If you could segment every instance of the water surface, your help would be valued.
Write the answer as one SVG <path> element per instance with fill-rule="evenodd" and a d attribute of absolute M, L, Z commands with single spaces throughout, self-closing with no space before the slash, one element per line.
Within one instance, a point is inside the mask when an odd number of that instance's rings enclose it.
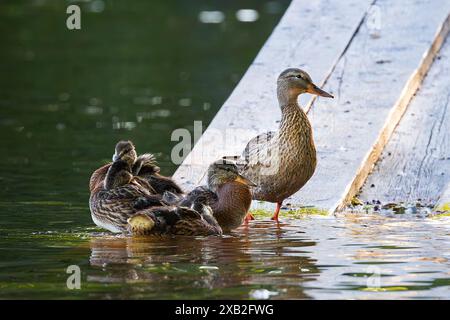
<path fill-rule="evenodd" d="M 339 218 L 312 216 L 296 219 L 285 219 L 278 225 L 269 219 L 252 222 L 223 237 L 200 237 L 187 239 L 183 237 L 149 237 L 133 238 L 95 231 L 88 228 L 74 228 L 71 221 L 58 220 L 48 232 L 38 233 L 26 231 L 3 234 L 0 243 L 2 251 L 0 297 L 16 298 L 113 299 L 277 299 L 400 299 L 404 298 L 423 299 L 450 298 L 450 221 L 443 219 L 351 214 Z M 73 264 L 78 265 L 82 273 L 80 290 L 69 290 L 66 286 L 66 267 Z"/>

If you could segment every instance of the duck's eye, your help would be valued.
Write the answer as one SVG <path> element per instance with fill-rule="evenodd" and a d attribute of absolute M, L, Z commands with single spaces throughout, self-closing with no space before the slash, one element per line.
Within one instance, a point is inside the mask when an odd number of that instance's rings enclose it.
<path fill-rule="evenodd" d="M 296 78 L 301 79 L 302 79 L 302 76 L 301 75 L 297 75 Z"/>

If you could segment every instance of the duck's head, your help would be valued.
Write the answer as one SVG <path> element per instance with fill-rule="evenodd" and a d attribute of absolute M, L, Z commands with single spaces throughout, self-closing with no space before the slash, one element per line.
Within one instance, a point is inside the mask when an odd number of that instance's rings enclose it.
<path fill-rule="evenodd" d="M 278 96 L 281 102 L 289 102 L 296 101 L 298 95 L 304 93 L 308 93 L 324 97 L 331 98 L 335 98 L 331 94 L 321 89 L 316 85 L 313 82 L 310 76 L 304 71 L 300 69 L 294 68 L 290 68 L 283 71 L 279 76 L 277 81 L 278 91 Z"/>
<path fill-rule="evenodd" d="M 229 160 L 221 159 L 211 164 L 208 169 L 208 186 L 211 190 L 216 191 L 218 187 L 227 183 L 233 182 L 237 182 L 249 186 L 256 186 L 256 184 L 239 173 L 238 167 L 234 162 Z"/>
<path fill-rule="evenodd" d="M 115 161 L 121 160 L 125 162 L 131 167 L 134 163 L 136 161 L 137 155 L 136 153 L 134 144 L 130 141 L 120 141 L 116 144 L 115 151 L 115 152 L 112 159 L 114 163 Z"/>

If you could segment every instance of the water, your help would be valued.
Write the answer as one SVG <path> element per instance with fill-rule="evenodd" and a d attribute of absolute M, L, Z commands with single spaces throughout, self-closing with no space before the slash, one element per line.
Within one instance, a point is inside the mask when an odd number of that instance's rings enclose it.
<path fill-rule="evenodd" d="M 34 234 L 26 230 L 3 235 L 0 243 L 2 251 L 0 297 L 18 298 L 113 299 L 131 298 L 194 299 L 268 298 L 275 299 L 349 299 L 450 298 L 450 267 L 450 220 L 440 219 L 353 214 L 337 217 L 308 216 L 300 219 L 283 219 L 279 226 L 270 220 L 257 220 L 224 237 L 174 238 L 132 238 L 93 231 L 88 228 L 75 228 L 72 221 L 61 220 L 43 234 Z M 80 266 L 82 272 L 81 290 L 69 290 L 66 286 L 66 267 L 73 264 Z"/>
<path fill-rule="evenodd" d="M 82 31 L 68 31 L 65 27 L 65 9 L 68 2 L 51 0 L 18 1 L 8 0 L 0 3 L 0 134 L 2 138 L 0 164 L 0 298 L 97 298 L 269 298 L 273 299 L 296 298 L 449 298 L 449 220 L 415 217 L 411 214 L 395 215 L 364 214 L 334 217 L 308 216 L 298 219 L 284 218 L 279 226 L 268 220 L 259 220 L 222 238 L 129 238 L 112 235 L 94 227 L 88 209 L 88 179 L 93 170 L 110 159 L 117 139 L 132 139 L 139 151 L 156 152 L 164 174 L 171 174 L 176 167 L 170 160 L 170 151 L 177 142 L 170 141 L 171 131 L 183 127 L 192 131 L 194 119 L 208 123 L 236 84 L 288 5 L 288 1 L 247 1 L 244 8 L 240 1 L 217 2 L 201 1 L 94 1 L 82 2 Z M 69 290 L 66 285 L 68 265 L 78 265 L 81 269 L 81 290 Z"/>

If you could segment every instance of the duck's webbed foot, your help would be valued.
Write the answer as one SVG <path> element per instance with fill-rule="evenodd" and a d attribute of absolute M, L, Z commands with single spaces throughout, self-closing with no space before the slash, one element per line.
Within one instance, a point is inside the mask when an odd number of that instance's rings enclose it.
<path fill-rule="evenodd" d="M 155 206 L 161 206 L 165 204 L 162 201 L 162 196 L 160 195 L 151 195 L 144 197 L 140 197 L 136 199 L 133 205 L 134 209 L 140 210 Z"/>
<path fill-rule="evenodd" d="M 275 220 L 275 221 L 279 222 L 279 218 L 278 220 L 280 210 L 282 205 L 282 202 L 278 202 L 276 208 L 274 215 L 272 216 L 271 220 Z"/>

